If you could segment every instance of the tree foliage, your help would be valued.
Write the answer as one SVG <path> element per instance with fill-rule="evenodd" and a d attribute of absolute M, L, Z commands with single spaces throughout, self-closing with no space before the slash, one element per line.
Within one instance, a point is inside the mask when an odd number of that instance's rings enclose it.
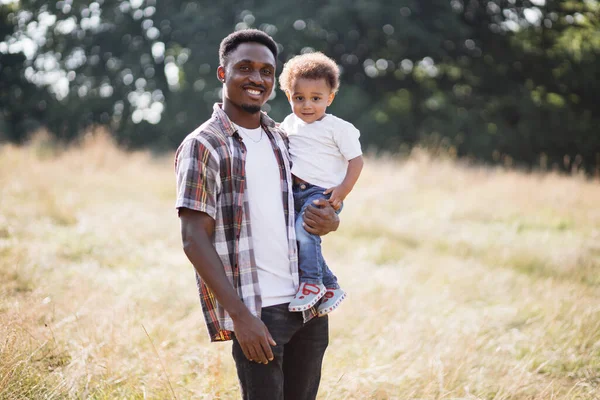
<path fill-rule="evenodd" d="M 71 140 L 92 124 L 108 125 L 120 143 L 134 147 L 174 148 L 186 134 L 209 116 L 213 103 L 220 100 L 220 83 L 215 79 L 218 43 L 231 30 L 254 26 L 272 35 L 281 47 L 280 63 L 303 51 L 320 50 L 337 60 L 343 71 L 341 90 L 329 111 L 353 122 L 361 130 L 364 145 L 392 152 L 422 142 L 444 147 L 459 154 L 493 162 L 552 163 L 567 168 L 574 164 L 591 169 L 600 163 L 600 134 L 596 131 L 600 121 L 595 102 L 599 90 L 600 6 L 597 0 L 435 0 L 425 1 L 309 0 L 294 3 L 265 0 L 224 1 L 138 0 L 56 1 L 25 0 L 0 6 L 1 35 L 6 39 L 0 49 L 0 103 L 4 111 L 2 128 L 8 138 L 18 141 L 35 122 L 45 125 L 60 139 Z M 271 115 L 280 121 L 290 110 L 280 91 L 266 106 Z M 36 46 L 27 59 L 18 50 L 18 44 L 27 42 Z"/>

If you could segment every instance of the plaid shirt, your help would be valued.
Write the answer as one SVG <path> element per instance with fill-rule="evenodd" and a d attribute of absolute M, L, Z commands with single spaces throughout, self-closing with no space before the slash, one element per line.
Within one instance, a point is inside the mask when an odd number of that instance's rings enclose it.
<path fill-rule="evenodd" d="M 177 208 L 187 208 L 206 213 L 215 220 L 215 231 L 213 244 L 220 258 L 227 277 L 243 302 L 253 314 L 260 318 L 261 312 L 261 298 L 257 270 L 252 243 L 250 214 L 247 195 L 245 191 L 245 169 L 246 149 L 237 131 L 219 104 L 215 104 L 212 117 L 185 138 L 175 154 L 175 165 L 177 180 Z M 271 142 L 280 169 L 282 196 L 288 237 L 290 269 L 295 286 L 299 285 L 297 250 L 294 225 L 294 206 L 289 153 L 287 149 L 287 139 L 266 114 L 261 113 L 261 125 Z M 200 297 L 206 323 L 211 341 L 230 341 L 234 323 L 227 312 L 217 301 L 213 293 L 196 273 Z M 304 312 L 305 323 L 317 314 L 313 308 Z"/>

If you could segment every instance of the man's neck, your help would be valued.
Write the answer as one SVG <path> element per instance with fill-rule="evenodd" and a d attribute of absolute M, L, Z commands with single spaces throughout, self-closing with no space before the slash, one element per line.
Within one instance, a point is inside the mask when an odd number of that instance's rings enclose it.
<path fill-rule="evenodd" d="M 224 100 L 223 105 L 223 110 L 227 115 L 232 122 L 241 127 L 249 129 L 254 129 L 260 127 L 260 120 L 261 114 L 260 112 L 254 113 L 250 113 L 244 110 L 240 107 L 234 105 Z"/>

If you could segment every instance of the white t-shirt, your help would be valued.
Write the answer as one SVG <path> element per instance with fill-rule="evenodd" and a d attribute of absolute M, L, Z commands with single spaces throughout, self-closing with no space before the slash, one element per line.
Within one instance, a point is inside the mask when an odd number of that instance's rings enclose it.
<path fill-rule="evenodd" d="M 260 127 L 255 129 L 247 129 L 236 126 L 239 133 L 247 149 L 245 166 L 246 180 L 246 193 L 250 210 L 250 216 L 254 255 L 257 266 L 258 278 L 261 293 L 262 307 L 270 306 L 290 302 L 297 291 L 293 281 L 289 256 L 288 238 L 283 206 L 280 172 L 272 146 L 266 133 Z"/>
<path fill-rule="evenodd" d="M 309 183 L 326 188 L 337 186 L 344 180 L 347 170 L 349 160 L 362 155 L 361 146 L 359 140 L 360 132 L 350 123 L 330 114 L 326 114 L 322 119 L 308 124 L 293 114 L 289 114 L 279 126 L 288 134 L 290 153 L 293 164 L 291 173 Z"/>

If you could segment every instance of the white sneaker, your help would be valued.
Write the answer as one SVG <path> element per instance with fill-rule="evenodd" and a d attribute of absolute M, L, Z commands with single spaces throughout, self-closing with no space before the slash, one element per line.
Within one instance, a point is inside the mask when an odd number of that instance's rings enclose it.
<path fill-rule="evenodd" d="M 299 312 L 307 310 L 314 306 L 326 293 L 326 287 L 322 284 L 316 284 L 306 283 L 302 282 L 297 293 L 290 303 L 288 309 L 292 312 Z"/>
<path fill-rule="evenodd" d="M 319 317 L 323 316 L 331 312 L 337 308 L 346 297 L 346 292 L 340 288 L 336 289 L 327 289 L 325 294 L 318 307 L 317 311 Z"/>

